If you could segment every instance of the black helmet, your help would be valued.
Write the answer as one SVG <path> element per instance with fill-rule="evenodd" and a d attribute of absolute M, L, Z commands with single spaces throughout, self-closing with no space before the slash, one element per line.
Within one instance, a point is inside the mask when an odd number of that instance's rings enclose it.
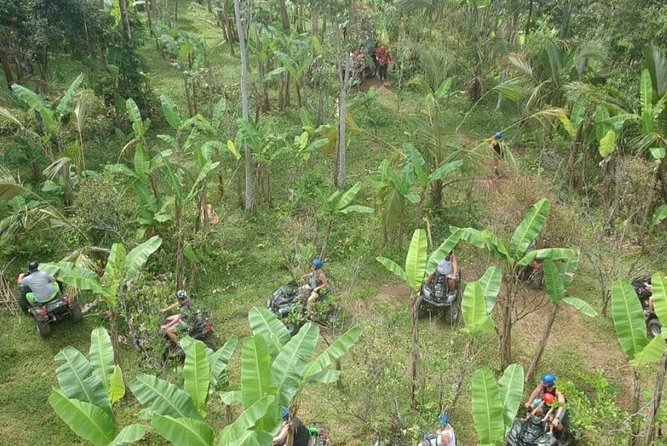
<path fill-rule="evenodd" d="M 184 301 L 188 299 L 188 295 L 187 295 L 186 291 L 181 289 L 176 292 L 176 296 L 179 301 Z"/>
<path fill-rule="evenodd" d="M 34 272 L 38 270 L 38 262 L 34 261 L 30 261 L 28 265 L 28 271 L 30 272 Z"/>

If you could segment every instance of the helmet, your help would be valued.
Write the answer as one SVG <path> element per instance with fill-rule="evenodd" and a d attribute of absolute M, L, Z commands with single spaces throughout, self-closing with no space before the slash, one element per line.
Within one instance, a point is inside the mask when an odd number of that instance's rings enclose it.
<path fill-rule="evenodd" d="M 38 262 L 34 261 L 30 261 L 28 265 L 28 271 L 30 272 L 34 272 L 38 270 Z"/>
<path fill-rule="evenodd" d="M 555 396 L 551 393 L 545 393 L 542 398 L 542 402 L 547 405 L 552 406 L 556 401 L 556 400 Z"/>
<path fill-rule="evenodd" d="M 449 418 L 447 414 L 443 412 L 439 415 L 439 421 L 443 426 L 448 424 L 449 422 Z"/>
<path fill-rule="evenodd" d="M 499 140 L 503 138 L 503 133 L 500 131 L 499 131 L 495 133 L 494 138 Z"/>
<path fill-rule="evenodd" d="M 324 265 L 324 261 L 318 258 L 317 258 L 313 260 L 312 265 L 315 269 L 321 269 Z"/>
<path fill-rule="evenodd" d="M 179 301 L 183 301 L 189 298 L 187 294 L 186 291 L 181 289 L 176 292 L 176 296 Z"/>
<path fill-rule="evenodd" d="M 290 413 L 289 408 L 285 406 L 281 406 L 281 414 L 282 418 L 284 421 L 288 421 L 290 417 Z"/>
<path fill-rule="evenodd" d="M 556 378 L 553 374 L 549 373 L 547 374 L 546 374 L 541 377 L 541 381 L 543 385 L 547 385 L 551 386 L 555 384 L 556 382 Z"/>

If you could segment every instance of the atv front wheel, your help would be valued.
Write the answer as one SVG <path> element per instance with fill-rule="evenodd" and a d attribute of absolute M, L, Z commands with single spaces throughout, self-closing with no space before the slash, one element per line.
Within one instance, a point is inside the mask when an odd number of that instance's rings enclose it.
<path fill-rule="evenodd" d="M 36 318 L 35 322 L 39 333 L 42 337 L 46 337 L 50 335 L 51 331 L 51 327 L 48 320 L 44 321 L 38 320 Z"/>

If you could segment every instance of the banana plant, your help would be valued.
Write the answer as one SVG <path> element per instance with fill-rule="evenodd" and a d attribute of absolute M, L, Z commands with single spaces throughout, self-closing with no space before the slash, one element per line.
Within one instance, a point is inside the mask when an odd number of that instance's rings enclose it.
<path fill-rule="evenodd" d="M 490 446 L 497 446 L 502 445 L 506 434 L 511 428 L 522 398 L 524 377 L 523 367 L 518 364 L 510 364 L 496 384 L 492 371 L 487 368 L 478 369 L 473 373 L 472 382 L 472 406 L 473 418 L 478 436 L 479 445 Z"/>
<path fill-rule="evenodd" d="M 642 306 L 631 284 L 627 281 L 620 280 L 613 283 L 611 300 L 613 321 L 619 343 L 633 370 L 633 395 L 630 422 L 632 444 L 638 444 L 640 419 L 638 415 L 641 395 L 640 390 L 639 369 L 646 365 L 660 360 L 665 353 L 666 346 L 665 339 L 665 334 L 655 337 L 649 341 L 647 337 L 646 325 Z M 654 300 L 655 311 L 659 319 L 663 321 L 667 321 L 667 302 L 663 275 L 656 273 L 652 278 L 657 284 Z"/>
<path fill-rule="evenodd" d="M 319 336 L 319 326 L 308 322 L 293 338 L 273 313 L 263 308 L 251 308 L 248 317 L 253 335 L 244 340 L 241 353 L 241 373 L 239 390 L 222 392 L 222 400 L 228 404 L 239 404 L 245 407 L 237 419 L 220 431 L 216 444 L 213 427 L 205 422 L 207 397 L 211 394 L 211 384 L 222 381 L 220 373 L 225 370 L 236 345 L 236 338 L 231 340 L 217 352 L 208 351 L 202 342 L 185 338 L 181 343 L 186 354 L 183 372 L 184 382 L 183 389 L 151 375 L 141 374 L 134 379 L 130 386 L 135 396 L 151 416 L 151 425 L 156 432 L 176 446 L 249 445 L 269 444 L 280 420 L 279 405 L 289 406 L 308 382 L 331 383 L 337 381 L 340 371 L 330 369 L 334 363 L 355 344 L 362 332 L 359 326 L 354 327 L 337 339 L 324 351 L 312 359 Z"/>
<path fill-rule="evenodd" d="M 324 234 L 320 258 L 325 258 L 328 243 L 336 218 L 340 215 L 346 215 L 352 213 L 358 213 L 367 214 L 375 212 L 373 208 L 366 206 L 351 204 L 361 189 L 361 183 L 357 182 L 346 191 L 337 190 L 330 195 L 324 203 L 320 211 L 320 213 L 326 221 Z"/>
<path fill-rule="evenodd" d="M 70 105 L 85 78 L 81 73 L 70 85 L 57 104 L 50 105 L 38 94 L 27 88 L 17 84 L 12 84 L 12 89 L 15 95 L 34 112 L 37 120 L 38 132 L 28 131 L 28 140 L 37 143 L 44 151 L 51 165 L 61 177 L 64 188 L 64 200 L 66 205 L 71 206 L 74 202 L 74 189 L 70 169 L 71 157 L 67 157 L 65 151 L 65 118 L 70 114 Z M 83 158 L 83 147 L 81 146 L 77 155 Z M 7 113 L 2 113 L 3 116 L 8 117 Z M 19 125 L 25 130 L 25 126 Z"/>
<path fill-rule="evenodd" d="M 584 315 L 589 317 L 593 317 L 597 316 L 597 311 L 585 301 L 579 298 L 571 296 L 567 296 L 567 291 L 571 284 L 579 262 L 578 252 L 575 257 L 568 258 L 562 261 L 557 262 L 551 259 L 547 258 L 543 261 L 544 274 L 544 278 L 548 296 L 552 305 L 552 309 L 544 329 L 543 334 L 525 377 L 525 383 L 531 382 L 535 376 L 543 353 L 547 343 L 557 314 L 560 308 L 560 303 L 566 303 L 575 308 Z"/>
<path fill-rule="evenodd" d="M 546 221 L 550 206 L 549 200 L 541 199 L 533 205 L 531 209 L 517 227 L 513 233 L 509 243 L 505 243 L 490 231 L 473 228 L 459 228 L 451 227 L 451 236 L 442 244 L 453 247 L 462 240 L 477 248 L 486 250 L 502 263 L 507 284 L 506 299 L 501 299 L 502 327 L 500 335 L 502 358 L 502 365 L 506 367 L 511 363 L 511 337 L 513 321 L 512 315 L 515 311 L 517 290 L 519 285 L 518 273 L 520 269 L 531 263 L 536 259 L 543 260 L 547 258 L 554 260 L 564 260 L 577 256 L 573 250 L 561 248 L 531 249 L 534 243 Z M 426 273 L 432 272 L 438 264 L 430 261 Z"/>
<path fill-rule="evenodd" d="M 113 412 L 112 407 L 125 396 L 125 387 L 121 369 L 114 361 L 114 352 L 111 340 L 106 329 L 100 327 L 91 331 L 91 341 L 88 358 L 73 347 L 65 347 L 54 357 L 58 366 L 56 373 L 60 388 L 52 391 L 48 399 L 49 403 L 58 416 L 66 423 L 75 434 L 96 446 L 119 446 L 131 444 L 142 439 L 148 429 L 145 425 L 135 424 L 126 427 L 119 432 Z"/>

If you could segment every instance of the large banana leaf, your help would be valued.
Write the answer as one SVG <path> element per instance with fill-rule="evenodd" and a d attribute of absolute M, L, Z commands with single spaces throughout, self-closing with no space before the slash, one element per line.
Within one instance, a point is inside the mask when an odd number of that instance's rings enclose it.
<path fill-rule="evenodd" d="M 491 255 L 501 260 L 506 261 L 511 258 L 503 242 L 494 234 L 487 230 L 480 231 L 480 230 L 472 228 L 461 228 L 460 239 L 464 240 L 473 246 L 481 249 L 485 249 L 491 253 Z M 454 232 L 459 228 L 451 227 L 449 228 Z"/>
<path fill-rule="evenodd" d="M 509 251 L 510 255 L 515 259 L 521 259 L 530 245 L 534 242 L 545 223 L 550 209 L 550 202 L 543 198 L 533 205 L 531 209 L 515 230 L 510 240 Z"/>
<path fill-rule="evenodd" d="M 226 441 L 221 440 L 218 444 L 221 446 L 227 446 L 228 444 L 232 444 L 236 446 L 265 446 L 271 443 L 272 437 L 271 435 L 265 432 L 246 430 L 237 436 L 233 438 L 233 443 L 226 443 Z"/>
<path fill-rule="evenodd" d="M 643 350 L 647 343 L 645 322 L 643 315 L 643 310 L 634 290 L 630 284 L 625 281 L 615 281 L 612 287 L 612 314 L 618 340 L 623 350 L 630 359 L 634 359 L 637 354 Z"/>
<path fill-rule="evenodd" d="M 17 96 L 32 109 L 38 112 L 42 120 L 43 120 L 48 133 L 52 132 L 58 127 L 52 110 L 50 109 L 41 96 L 27 88 L 17 84 L 12 84 L 12 89 Z"/>
<path fill-rule="evenodd" d="M 70 85 L 67 90 L 63 96 L 60 100 L 56 108 L 56 112 L 59 119 L 68 112 L 70 102 L 75 95 L 81 84 L 84 78 L 84 74 L 80 74 Z"/>
<path fill-rule="evenodd" d="M 524 371 L 522 366 L 518 364 L 510 364 L 505 370 L 498 382 L 499 386 L 500 399 L 502 403 L 505 429 L 506 434 L 511 427 L 518 410 L 522 397 L 524 382 Z"/>
<path fill-rule="evenodd" d="M 408 279 L 404 270 L 397 264 L 394 261 L 384 257 L 379 256 L 375 259 L 384 266 L 390 271 L 407 283 L 408 283 Z"/>
<path fill-rule="evenodd" d="M 162 239 L 158 236 L 153 236 L 153 237 L 132 249 L 127 255 L 127 266 L 126 273 L 124 277 L 124 281 L 128 281 L 132 279 L 145 264 L 150 256 L 161 247 Z"/>
<path fill-rule="evenodd" d="M 359 192 L 361 188 L 361 183 L 357 182 L 341 195 L 337 200 L 335 204 L 335 211 L 341 211 L 351 203 Z"/>
<path fill-rule="evenodd" d="M 148 408 L 158 415 L 168 415 L 177 418 L 185 417 L 201 420 L 201 416 L 187 393 L 183 391 L 176 386 L 155 376 L 141 373 L 134 378 L 130 385 L 132 392 L 138 401 L 144 406 Z"/>
<path fill-rule="evenodd" d="M 650 73 L 648 69 L 644 69 L 641 74 L 640 89 L 640 97 L 642 116 L 642 126 L 645 134 L 651 132 L 650 124 L 647 128 L 647 117 L 652 117 L 653 97 L 653 88 Z"/>
<path fill-rule="evenodd" d="M 261 419 L 267 415 L 267 411 L 274 401 L 274 395 L 266 395 L 247 408 L 234 422 L 227 426 L 221 431 L 219 445 L 224 446 L 239 445 L 238 441 L 244 434 L 248 430 L 254 427 L 257 421 Z M 267 441 L 264 445 L 270 444 Z"/>
<path fill-rule="evenodd" d="M 114 243 L 106 263 L 105 271 L 101 279 L 101 283 L 103 287 L 105 298 L 111 308 L 115 308 L 117 303 L 117 293 L 122 280 L 126 272 L 127 263 L 126 258 L 126 251 L 124 245 L 120 243 Z"/>
<path fill-rule="evenodd" d="M 205 417 L 206 411 L 205 407 L 208 396 L 210 380 L 210 364 L 207 356 L 205 344 L 202 341 L 196 340 L 183 348 L 186 356 L 183 369 L 184 387 L 185 392 L 190 396 L 200 414 Z"/>
<path fill-rule="evenodd" d="M 574 297 L 566 297 L 562 301 L 572 306 L 585 315 L 589 317 L 594 317 L 598 314 L 596 310 L 590 305 L 586 302 L 581 299 Z"/>
<path fill-rule="evenodd" d="M 215 352 L 209 357 L 210 373 L 212 384 L 216 389 L 221 390 L 220 387 L 223 383 L 223 377 L 230 359 L 238 343 L 238 339 L 236 336 L 232 336 L 219 350 Z"/>
<path fill-rule="evenodd" d="M 463 295 L 462 306 L 463 317 L 467 331 L 473 334 L 493 329 L 494 325 L 492 320 L 487 313 L 487 307 L 482 288 L 478 282 L 471 282 L 466 285 Z"/>
<path fill-rule="evenodd" d="M 663 273 L 654 273 L 651 280 L 652 290 L 652 295 L 654 307 L 656 314 L 661 321 L 667 321 L 667 284 Z"/>
<path fill-rule="evenodd" d="M 116 365 L 112 374 L 110 378 L 110 383 L 107 392 L 109 400 L 112 405 L 123 398 L 125 395 L 125 386 L 124 382 L 121 368 L 117 365 Z"/>
<path fill-rule="evenodd" d="M 68 346 L 61 350 L 55 357 L 55 361 L 59 364 L 56 370 L 57 378 L 62 391 L 66 397 L 90 403 L 99 407 L 111 413 L 111 409 L 106 390 L 94 369 L 82 353 L 72 347 Z"/>
<path fill-rule="evenodd" d="M 439 262 L 447 256 L 454 248 L 458 243 L 462 234 L 462 229 L 456 228 L 448 238 L 437 248 L 431 253 L 428 259 L 425 272 L 428 277 L 436 268 Z"/>
<path fill-rule="evenodd" d="M 486 368 L 476 370 L 473 374 L 472 383 L 472 409 L 475 428 L 478 434 L 478 439 L 481 444 L 496 444 L 502 441 L 505 432 L 504 423 L 503 407 L 500 398 L 498 388 L 491 371 Z"/>
<path fill-rule="evenodd" d="M 146 434 L 147 430 L 146 426 L 141 425 L 137 424 L 132 425 L 128 426 L 121 430 L 109 446 L 128 446 L 142 439 L 145 434 Z"/>
<path fill-rule="evenodd" d="M 561 272 L 555 264 L 553 260 L 547 258 L 543 261 L 544 273 L 544 278 L 547 291 L 551 301 L 555 305 L 559 304 L 564 297 L 564 293 L 565 293 L 563 277 Z"/>
<path fill-rule="evenodd" d="M 86 268 L 76 267 L 72 262 L 61 262 L 51 264 L 41 264 L 40 269 L 56 277 L 65 284 L 73 287 L 78 290 L 90 290 L 96 294 L 104 294 L 100 284 L 100 280 L 97 273 Z"/>
<path fill-rule="evenodd" d="M 213 430 L 207 423 L 189 418 L 175 418 L 168 416 L 155 415 L 151 420 L 151 424 L 155 431 L 170 442 L 173 446 L 212 446 L 213 442 Z"/>
<path fill-rule="evenodd" d="M 142 139 L 146 131 L 146 129 L 142 120 L 140 112 L 138 107 L 133 99 L 130 98 L 126 100 L 126 110 L 129 117 L 133 124 L 134 138 L 140 140 Z"/>
<path fill-rule="evenodd" d="M 110 383 L 111 377 L 114 372 L 114 361 L 113 350 L 111 340 L 107 331 L 104 327 L 98 327 L 91 332 L 91 342 L 89 352 L 89 359 L 90 363 L 99 377 L 104 387 L 108 390 Z"/>
<path fill-rule="evenodd" d="M 58 415 L 71 429 L 74 433 L 90 442 L 96 446 L 106 446 L 113 440 L 116 433 L 116 428 L 114 420 L 111 414 L 93 404 L 86 402 L 68 398 L 59 389 L 54 389 L 49 396 L 48 401 L 51 406 Z"/>
<path fill-rule="evenodd" d="M 656 336 L 640 351 L 636 353 L 634 357 L 630 362 L 633 367 L 641 367 L 648 364 L 660 361 L 663 357 L 666 345 L 665 340 L 662 336 Z"/>
<path fill-rule="evenodd" d="M 563 274 L 563 282 L 565 290 L 570 286 L 572 282 L 579 263 L 579 250 L 576 251 L 576 256 L 565 259 L 560 263 L 559 268 Z"/>
<path fill-rule="evenodd" d="M 181 126 L 182 122 L 182 118 L 176 106 L 171 98 L 165 95 L 161 95 L 160 97 L 162 108 L 163 114 L 164 114 L 168 124 L 175 130 L 179 130 Z"/>
<path fill-rule="evenodd" d="M 313 353 L 319 336 L 319 326 L 309 322 L 302 327 L 299 331 L 284 347 L 275 359 L 271 366 L 274 378 L 277 386 L 279 403 L 286 406 L 289 406 L 294 396 L 298 391 L 301 386 L 303 377 L 306 367 L 306 362 Z"/>
<path fill-rule="evenodd" d="M 500 290 L 502 281 L 502 272 L 500 268 L 493 266 L 488 268 L 484 274 L 479 280 L 479 284 L 482 290 L 486 305 L 486 313 L 490 314 L 495 306 L 498 294 Z"/>
<path fill-rule="evenodd" d="M 245 339 L 242 349 L 241 390 L 243 403 L 245 407 L 249 407 L 264 396 L 268 394 L 275 395 L 276 389 L 271 368 L 271 360 L 265 339 L 262 335 L 256 335 Z"/>
<path fill-rule="evenodd" d="M 134 170 L 133 175 L 135 175 L 143 182 L 147 181 L 150 168 L 150 158 L 141 144 L 137 144 L 135 149 L 134 160 Z"/>
<path fill-rule="evenodd" d="M 276 356 L 282 348 L 282 347 L 291 337 L 289 332 L 283 323 L 278 319 L 274 313 L 265 308 L 252 307 L 249 312 L 248 317 L 250 327 L 254 335 L 260 335 L 264 336 L 272 357 Z"/>
<path fill-rule="evenodd" d="M 427 257 L 427 240 L 425 231 L 422 229 L 418 229 L 414 231 L 405 262 L 405 271 L 407 282 L 413 293 L 418 293 L 424 279 Z"/>
<path fill-rule="evenodd" d="M 574 257 L 578 257 L 577 251 L 567 248 L 547 248 L 543 249 L 533 250 L 525 254 L 515 265 L 524 266 L 532 263 L 535 259 L 542 260 L 548 258 L 554 261 L 564 260 L 565 261 Z"/>
<path fill-rule="evenodd" d="M 358 340 L 362 332 L 361 326 L 355 325 L 337 339 L 323 352 L 313 361 L 308 364 L 304 377 L 305 380 L 322 382 L 320 380 L 332 364 L 346 353 Z"/>

